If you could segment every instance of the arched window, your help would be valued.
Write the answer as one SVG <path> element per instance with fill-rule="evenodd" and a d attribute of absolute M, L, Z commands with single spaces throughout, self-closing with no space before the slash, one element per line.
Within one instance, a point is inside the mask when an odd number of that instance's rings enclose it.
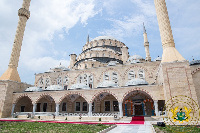
<path fill-rule="evenodd" d="M 62 87 L 62 79 L 63 78 L 59 77 L 57 79 L 57 85 L 61 85 Z"/>
<path fill-rule="evenodd" d="M 70 84 L 69 83 L 69 80 L 67 76 L 65 76 L 63 80 L 63 84 L 66 85 Z"/>
<path fill-rule="evenodd" d="M 85 68 L 87 69 L 87 64 L 85 64 Z"/>
<path fill-rule="evenodd" d="M 39 85 L 43 85 L 43 78 L 41 77 L 39 81 Z"/>
<path fill-rule="evenodd" d="M 45 82 L 45 86 L 49 86 L 50 84 L 50 79 L 48 78 L 46 78 Z"/>
<path fill-rule="evenodd" d="M 104 80 L 109 80 L 109 76 L 106 72 L 104 75 Z"/>
<path fill-rule="evenodd" d="M 112 41 L 110 41 L 110 45 L 112 46 Z"/>
<path fill-rule="evenodd" d="M 112 78 L 113 82 L 117 83 L 118 81 L 118 76 L 116 72 L 113 72 Z"/>
<path fill-rule="evenodd" d="M 143 79 L 145 79 L 145 75 L 143 70 L 140 69 L 138 72 L 138 78 Z"/>
<path fill-rule="evenodd" d="M 128 80 L 131 80 L 135 78 L 135 73 L 132 69 L 130 72 L 129 70 L 128 76 Z"/>
<path fill-rule="evenodd" d="M 97 47 L 99 44 L 99 42 L 97 42 L 96 45 Z"/>
<path fill-rule="evenodd" d="M 99 54 L 97 52 L 96 57 L 99 57 Z"/>
<path fill-rule="evenodd" d="M 104 52 L 102 56 L 105 57 L 105 56 Z"/>

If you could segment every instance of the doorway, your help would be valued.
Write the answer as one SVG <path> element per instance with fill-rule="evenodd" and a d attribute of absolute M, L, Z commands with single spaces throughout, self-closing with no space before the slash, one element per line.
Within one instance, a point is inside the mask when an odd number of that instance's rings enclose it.
<path fill-rule="evenodd" d="M 143 115 L 143 110 L 142 105 L 134 105 L 135 107 L 135 115 L 138 116 Z"/>

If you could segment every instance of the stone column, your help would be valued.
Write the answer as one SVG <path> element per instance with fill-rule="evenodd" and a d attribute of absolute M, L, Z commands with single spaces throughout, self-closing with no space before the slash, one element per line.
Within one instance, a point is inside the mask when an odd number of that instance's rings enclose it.
<path fill-rule="evenodd" d="M 158 108 L 158 100 L 155 100 L 154 103 L 155 113 L 157 117 L 159 115 Z"/>
<path fill-rule="evenodd" d="M 92 103 L 89 103 L 89 109 L 88 116 L 91 117 L 92 117 Z"/>
<path fill-rule="evenodd" d="M 29 8 L 31 0 L 23 0 L 22 8 L 19 9 L 18 12 L 19 19 L 16 33 L 13 46 L 11 55 L 7 71 L 0 77 L 0 80 L 10 80 L 14 81 L 21 82 L 21 80 L 18 73 L 17 69 L 19 60 L 20 54 L 23 38 L 26 25 L 26 23 L 30 16 L 30 13 Z"/>
<path fill-rule="evenodd" d="M 32 114 L 34 118 L 35 114 L 37 104 L 33 104 L 33 111 Z"/>
<path fill-rule="evenodd" d="M 57 103 L 56 104 L 56 111 L 55 115 L 58 116 L 59 114 L 59 105 L 61 104 Z"/>
<path fill-rule="evenodd" d="M 119 114 L 120 112 L 119 117 L 123 117 L 123 113 L 122 102 L 117 103 L 119 104 Z"/>
<path fill-rule="evenodd" d="M 13 116 L 14 112 L 14 111 L 16 104 L 13 104 L 12 107 L 11 116 Z"/>
<path fill-rule="evenodd" d="M 174 41 L 170 24 L 170 22 L 169 18 L 166 4 L 165 0 L 154 0 L 156 11 L 158 22 L 160 33 L 162 44 L 163 49 L 162 62 L 166 62 L 181 61 L 185 60 L 177 50 L 176 50 Z"/>
<path fill-rule="evenodd" d="M 145 58 L 146 61 L 151 61 L 151 59 L 149 49 L 149 44 L 146 31 L 144 24 L 143 22 L 143 26 L 144 32 L 143 34 L 144 38 L 144 44 L 146 56 L 146 60 Z"/>

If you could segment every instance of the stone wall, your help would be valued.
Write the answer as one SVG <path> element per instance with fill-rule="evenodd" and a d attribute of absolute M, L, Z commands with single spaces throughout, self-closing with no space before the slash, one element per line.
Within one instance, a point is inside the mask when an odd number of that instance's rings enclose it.
<path fill-rule="evenodd" d="M 10 80 L 4 81 L 1 80 L 0 83 L 0 91 L 1 89 L 0 98 L 0 118 L 5 117 L 9 117 L 11 114 L 12 107 L 13 101 L 12 103 L 13 99 L 13 95 L 14 93 L 12 92 L 23 92 L 27 87 L 32 86 L 24 83 L 20 83 L 13 81 L 8 81 Z"/>

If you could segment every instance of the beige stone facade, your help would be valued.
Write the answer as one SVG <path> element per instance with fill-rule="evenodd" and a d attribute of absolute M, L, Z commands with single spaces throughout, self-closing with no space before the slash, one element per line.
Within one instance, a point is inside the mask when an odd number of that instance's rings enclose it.
<path fill-rule="evenodd" d="M 189 62 L 184 60 L 175 48 L 175 46 L 171 29 L 165 1 L 163 0 L 155 0 L 156 11 L 157 13 L 163 48 L 163 59 L 158 58 L 154 61 L 151 60 L 149 49 L 149 44 L 147 36 L 146 29 L 144 29 L 144 47 L 146 54 L 146 58 L 145 59 L 138 55 L 129 55 L 127 46 L 122 42 L 112 37 L 106 36 L 101 36 L 89 41 L 89 35 L 85 45 L 83 46 L 82 51 L 79 55 L 73 54 L 70 55 L 70 64 L 68 68 L 60 64 L 46 72 L 37 74 L 36 73 L 34 86 L 29 85 L 19 82 L 21 81 L 10 78 L 9 80 L 1 78 L 0 83 L 0 88 L 2 93 L 0 93 L 0 117 L 18 116 L 19 118 L 23 118 L 28 114 L 32 114 L 33 117 L 40 116 L 45 119 L 55 115 L 59 118 L 63 117 L 70 116 L 69 120 L 76 120 L 81 115 L 88 120 L 97 119 L 99 115 L 105 120 L 107 120 L 114 115 L 121 117 L 126 116 L 133 116 L 137 115 L 148 116 L 158 116 L 160 115 L 159 111 L 165 109 L 165 104 L 168 102 L 173 102 L 172 98 L 176 96 L 183 95 L 192 99 L 199 105 L 200 101 L 200 86 L 199 82 L 200 76 L 200 66 L 198 61 L 189 64 Z M 17 73 L 17 67 L 20 50 L 19 49 L 18 54 L 11 54 L 11 64 L 16 64 L 15 67 Z M 31 0 L 24 0 L 23 7 L 27 12 Z M 13 45 L 13 47 L 19 47 L 21 50 L 21 42 L 20 45 Z M 25 18 L 28 19 L 26 15 L 21 15 Z M 23 32 L 19 35 L 23 37 Z M 198 113 L 195 109 L 193 113 Z"/>

